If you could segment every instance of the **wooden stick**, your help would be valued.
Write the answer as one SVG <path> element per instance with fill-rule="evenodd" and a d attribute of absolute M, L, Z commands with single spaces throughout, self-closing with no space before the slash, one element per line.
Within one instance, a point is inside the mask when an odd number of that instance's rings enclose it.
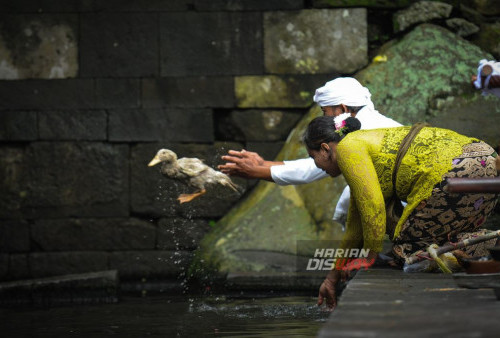
<path fill-rule="evenodd" d="M 500 177 L 494 177 L 488 178 L 447 178 L 447 184 L 445 190 L 451 193 L 493 193 L 500 192 Z"/>
<path fill-rule="evenodd" d="M 500 230 L 497 230 L 485 235 L 480 236 L 473 238 L 467 239 L 453 244 L 447 243 L 435 250 L 438 256 L 451 251 L 469 246 L 500 237 Z M 422 260 L 426 258 L 430 258 L 429 252 L 425 252 L 418 256 L 412 256 L 407 260 L 407 264 L 412 264 Z"/>

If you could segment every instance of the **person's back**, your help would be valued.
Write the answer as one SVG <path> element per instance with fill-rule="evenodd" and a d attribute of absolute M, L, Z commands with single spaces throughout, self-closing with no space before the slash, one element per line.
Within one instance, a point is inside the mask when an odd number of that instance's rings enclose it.
<path fill-rule="evenodd" d="M 452 165 L 452 159 L 460 154 L 464 145 L 478 140 L 455 132 L 451 130 L 432 127 L 426 127 L 417 135 L 402 162 L 398 174 L 398 195 L 405 198 L 409 193 L 409 188 L 424 176 L 434 177 L 434 184 L 441 180 L 441 175 L 448 171 Z M 341 141 L 338 146 L 339 162 L 349 167 L 354 174 L 358 171 L 354 165 L 359 163 L 359 156 L 366 156 L 374 165 L 384 195 L 389 196 L 392 192 L 392 170 L 399 145 L 410 129 L 409 125 L 402 127 L 365 130 L 360 130 L 350 134 Z"/>
<path fill-rule="evenodd" d="M 460 164 L 463 159 L 464 173 L 470 169 L 471 165 L 465 158 L 464 153 L 474 153 L 473 161 L 477 161 L 477 156 L 491 157 L 496 155 L 493 148 L 478 139 L 459 134 L 451 130 L 431 127 L 427 127 L 422 129 L 413 141 L 402 161 L 397 173 L 396 192 L 399 198 L 408 203 L 405 209 L 398 227 L 395 232 L 395 237 L 399 233 L 400 227 L 406 218 L 417 207 L 420 202 L 432 194 L 433 188 L 443 180 L 444 175 L 449 173 L 453 167 L 456 176 L 461 171 Z M 367 219 L 374 216 L 382 208 L 385 200 L 393 194 L 392 172 L 397 152 L 404 137 L 408 134 L 410 127 L 367 130 L 360 130 L 349 134 L 338 144 L 337 151 L 339 166 L 351 189 L 351 193 L 358 202 L 359 212 Z M 485 163 L 481 175 L 496 176 L 496 166 Z M 385 224 L 380 223 L 379 227 L 384 228 Z"/>

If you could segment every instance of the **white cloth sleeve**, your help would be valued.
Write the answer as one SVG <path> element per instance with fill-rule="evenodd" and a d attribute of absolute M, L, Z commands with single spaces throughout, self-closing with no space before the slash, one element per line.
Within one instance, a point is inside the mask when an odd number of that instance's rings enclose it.
<path fill-rule="evenodd" d="M 341 224 L 342 226 L 342 230 L 345 231 L 345 225 L 346 223 L 349 206 L 350 200 L 350 190 L 349 186 L 346 186 L 341 194 L 337 203 L 333 217 L 333 220 Z"/>
<path fill-rule="evenodd" d="M 284 165 L 273 166 L 270 168 L 273 181 L 279 185 L 295 185 L 309 183 L 329 176 L 328 174 L 321 169 L 317 168 L 312 158 L 306 158 L 292 161 L 284 161 Z"/>

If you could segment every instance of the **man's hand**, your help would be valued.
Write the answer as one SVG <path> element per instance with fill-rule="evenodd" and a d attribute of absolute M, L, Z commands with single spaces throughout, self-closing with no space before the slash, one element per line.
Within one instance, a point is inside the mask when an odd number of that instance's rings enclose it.
<path fill-rule="evenodd" d="M 277 165 L 284 164 L 281 162 L 275 162 L 265 161 L 258 153 L 247 151 L 244 149 L 240 151 L 229 150 L 228 155 L 222 156 L 222 160 L 226 161 L 226 163 L 218 166 L 219 171 L 231 176 L 237 176 L 249 179 L 255 178 L 272 181 L 270 169 L 271 165 Z"/>
<path fill-rule="evenodd" d="M 229 150 L 228 153 L 229 155 L 222 156 L 222 159 L 229 162 L 233 162 L 244 159 L 248 164 L 257 165 L 255 166 L 264 165 L 265 161 L 259 154 L 255 152 L 247 151 L 244 149 L 240 150 L 242 151 Z"/>

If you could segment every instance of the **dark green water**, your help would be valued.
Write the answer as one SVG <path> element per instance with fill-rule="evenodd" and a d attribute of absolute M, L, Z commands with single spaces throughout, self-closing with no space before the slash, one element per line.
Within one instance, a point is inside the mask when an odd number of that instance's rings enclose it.
<path fill-rule="evenodd" d="M 293 296 L 266 298 L 226 298 L 222 296 L 205 297 L 201 298 L 180 296 L 176 297 L 164 297 L 124 298 L 115 304 L 85 305 L 45 308 L 30 308 L 0 309 L 0 335 L 5 338 L 12 337 L 106 337 L 110 336 L 131 337 L 307 337 L 314 337 L 325 322 L 329 314 L 315 306 L 316 299 L 308 296 Z"/>

